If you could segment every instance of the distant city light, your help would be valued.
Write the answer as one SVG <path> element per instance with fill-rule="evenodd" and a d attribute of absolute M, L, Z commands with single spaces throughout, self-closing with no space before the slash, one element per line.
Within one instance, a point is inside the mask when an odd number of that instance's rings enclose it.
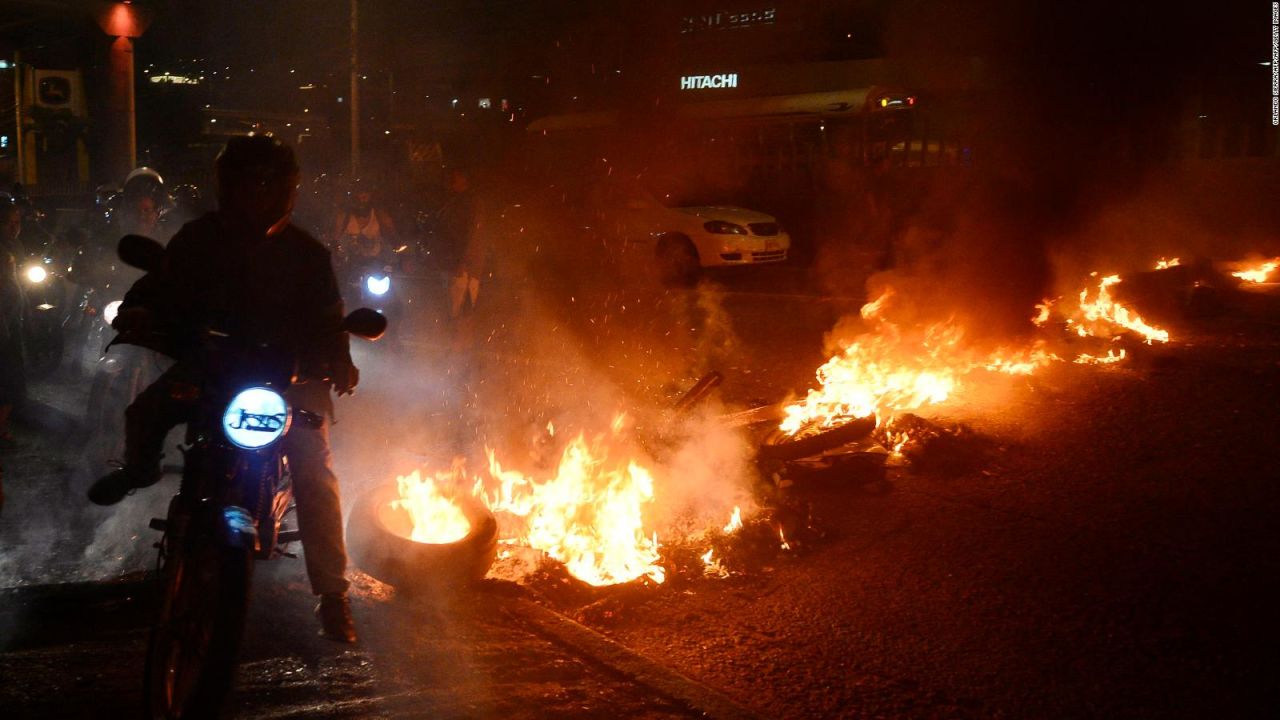
<path fill-rule="evenodd" d="M 197 78 L 186 76 L 166 73 L 149 77 L 150 83 L 166 83 L 171 84 L 194 85 L 199 84 L 200 80 Z"/>

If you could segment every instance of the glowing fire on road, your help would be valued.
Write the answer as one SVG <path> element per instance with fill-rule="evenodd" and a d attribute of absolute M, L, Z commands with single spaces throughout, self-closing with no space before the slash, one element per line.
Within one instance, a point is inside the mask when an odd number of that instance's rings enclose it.
<path fill-rule="evenodd" d="M 1272 260 L 1255 264 L 1250 266 L 1245 266 L 1240 270 L 1230 273 L 1235 277 L 1251 283 L 1265 283 L 1280 266 L 1280 258 L 1276 258 Z"/>
<path fill-rule="evenodd" d="M 654 500 L 654 479 L 652 473 L 635 459 L 617 456 L 626 419 L 619 415 L 609 431 L 588 440 L 584 432 L 566 444 L 556 468 L 543 475 L 527 474 L 503 467 L 492 449 L 487 450 L 488 462 L 484 472 L 468 477 L 463 463 L 457 460 L 450 471 L 431 474 L 416 472 L 398 479 L 400 497 L 393 506 L 407 510 L 413 521 L 412 539 L 419 542 L 452 543 L 466 536 L 470 526 L 456 503 L 460 495 L 469 495 L 483 502 L 499 519 L 499 542 L 529 546 L 564 564 L 571 574 L 592 585 L 609 585 L 645 578 L 660 584 L 664 579 L 657 536 L 645 527 L 644 511 Z"/>
<path fill-rule="evenodd" d="M 1167 331 L 1150 325 L 1139 315 L 1113 298 L 1110 289 L 1121 282 L 1119 275 L 1110 275 L 1101 278 L 1095 288 L 1087 288 L 1080 290 L 1078 313 L 1068 318 L 1067 323 L 1079 336 L 1111 338 L 1118 334 L 1119 330 L 1128 330 L 1140 335 L 1148 345 L 1154 342 L 1167 343 L 1170 337 Z M 1098 273 L 1092 273 L 1090 277 L 1097 277 Z"/>
<path fill-rule="evenodd" d="M 887 428 L 895 416 L 946 401 L 962 388 L 965 377 L 978 370 L 1009 375 L 1028 375 L 1064 359 L 1050 350 L 1042 339 L 1022 348 L 1000 348 L 984 354 L 966 345 L 964 329 L 953 320 L 935 323 L 916 330 L 901 327 L 885 318 L 894 294 L 890 288 L 862 307 L 861 315 L 873 328 L 852 341 L 817 370 L 818 385 L 801 400 L 786 407 L 780 430 L 790 436 L 819 432 L 845 424 L 857 418 L 875 417 L 879 428 Z M 1078 293 L 1073 304 L 1051 297 L 1038 304 L 1030 322 L 1044 328 L 1055 312 L 1065 319 L 1066 326 L 1079 336 L 1114 341 L 1123 333 L 1132 333 L 1148 344 L 1169 342 L 1170 332 L 1153 325 L 1114 297 L 1111 289 L 1122 281 L 1118 275 L 1108 275 L 1093 281 Z M 1125 349 L 1109 349 L 1103 354 L 1078 353 L 1073 362 L 1079 364 L 1110 365 L 1127 358 Z M 890 430 L 882 433 L 891 454 L 899 452 L 910 438 L 906 433 Z M 1160 261 L 1168 267 L 1178 264 L 1176 259 Z"/>
<path fill-rule="evenodd" d="M 470 523 L 453 497 L 449 496 L 441 488 L 456 488 L 462 472 L 462 466 L 456 463 L 452 470 L 425 477 L 416 469 L 410 475 L 397 478 L 400 498 L 392 503 L 393 507 L 407 511 L 412 521 L 411 539 L 416 542 L 441 544 L 457 542 L 465 537 L 470 531 Z"/>
<path fill-rule="evenodd" d="M 665 578 L 665 570 L 659 565 L 658 536 L 644 527 L 644 509 L 654 501 L 654 478 L 650 471 L 635 460 L 612 457 L 610 440 L 620 433 L 624 422 L 615 420 L 612 430 L 589 441 L 582 433 L 566 446 L 554 475 L 538 478 L 502 467 L 492 450 L 488 451 L 489 475 L 476 480 L 475 492 L 499 516 L 501 541 L 530 546 L 563 563 L 571 574 L 592 585 L 610 585 L 645 577 L 660 584 Z"/>

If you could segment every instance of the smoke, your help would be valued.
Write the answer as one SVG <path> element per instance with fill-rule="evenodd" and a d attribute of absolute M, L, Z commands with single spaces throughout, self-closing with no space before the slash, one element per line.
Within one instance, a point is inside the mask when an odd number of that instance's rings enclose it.
<path fill-rule="evenodd" d="M 998 338 L 1028 331 L 1027 314 L 1036 301 L 1075 285 L 1092 270 L 1147 269 L 1161 256 L 1232 257 L 1273 242 L 1280 218 L 1268 196 L 1280 183 L 1280 176 L 1262 160 L 1222 161 L 1217 153 L 1257 146 L 1250 128 L 1263 122 L 1264 77 L 1253 70 L 1266 40 L 1244 9 L 1194 4 L 1016 3 L 999 0 L 960 4 L 926 1 L 894 4 L 885 11 L 885 51 L 921 91 L 921 112 L 941 138 L 971 149 L 971 163 L 938 168 L 881 168 L 827 173 L 819 217 L 828 237 L 816 267 L 829 290 L 848 293 L 863 276 L 849 267 L 892 266 L 867 281 L 868 298 L 891 285 L 933 320 L 959 316 L 972 331 Z M 1202 154 L 1215 162 L 1196 162 Z"/>

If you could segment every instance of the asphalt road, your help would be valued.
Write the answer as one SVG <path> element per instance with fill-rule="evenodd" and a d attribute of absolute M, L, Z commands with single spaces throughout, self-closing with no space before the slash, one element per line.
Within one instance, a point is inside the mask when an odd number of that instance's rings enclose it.
<path fill-rule="evenodd" d="M 726 548 L 729 579 L 688 579 L 637 593 L 559 593 L 534 585 L 533 597 L 645 655 L 772 717 L 1260 717 L 1280 707 L 1280 632 L 1275 613 L 1280 555 L 1280 475 L 1275 458 L 1280 380 L 1280 308 L 1264 297 L 1233 313 L 1183 324 L 1174 343 L 1117 368 L 1056 367 L 1029 380 L 1011 381 L 1001 394 L 945 407 L 939 417 L 967 422 L 981 439 L 981 461 L 964 468 L 890 469 L 884 475 L 859 466 L 794 477 L 787 501 L 812 509 L 809 530 L 787 552 L 772 544 Z M 496 609 L 506 591 L 493 588 L 464 602 L 423 605 L 390 598 L 374 582 L 361 583 L 356 614 L 365 638 L 352 650 L 317 640 L 299 562 L 283 561 L 260 576 L 235 707 L 242 717 L 667 717 L 688 712 L 626 675 L 618 675 L 542 637 Z M 857 303 L 788 292 L 767 285 L 728 287 L 713 304 L 687 297 L 618 293 L 569 301 L 587 306 L 564 331 L 581 350 L 573 356 L 511 358 L 506 349 L 528 338 L 498 333 L 485 368 L 506 376 L 595 373 L 588 386 L 642 376 L 619 394 L 677 395 L 682 383 L 713 366 L 726 371 L 725 397 L 738 400 L 771 399 L 804 387 L 829 324 Z M 147 611 L 139 595 L 95 584 L 0 595 L 0 706 L 5 717 L 99 717 L 136 706 Z M 10 504 L 0 522 L 0 540 L 24 547 L 24 568 L 5 565 L 11 583 L 39 580 L 31 565 L 43 536 L 20 525 L 72 465 L 69 448 L 46 433 L 25 435 L 21 452 L 6 458 Z M 359 487 L 357 443 L 342 437 L 365 418 L 357 409 L 334 429 L 344 482 Z M 542 390 L 524 397 L 503 386 L 512 413 L 546 398 Z M 406 390 L 373 385 L 362 403 L 387 403 Z M 408 432 L 389 435 L 377 452 L 421 438 Z M 68 561 L 49 560 L 45 568 L 65 574 Z M 75 535 L 54 534 L 63 555 Z M 554 320 L 537 334 L 555 338 Z"/>

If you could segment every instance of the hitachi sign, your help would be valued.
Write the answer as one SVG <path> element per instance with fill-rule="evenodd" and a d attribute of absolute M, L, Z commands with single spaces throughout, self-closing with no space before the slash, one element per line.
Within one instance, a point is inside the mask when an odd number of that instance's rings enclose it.
<path fill-rule="evenodd" d="M 702 89 L 736 88 L 738 83 L 738 76 L 735 72 L 730 74 L 704 75 L 698 75 L 682 76 L 681 81 L 681 90 Z"/>

